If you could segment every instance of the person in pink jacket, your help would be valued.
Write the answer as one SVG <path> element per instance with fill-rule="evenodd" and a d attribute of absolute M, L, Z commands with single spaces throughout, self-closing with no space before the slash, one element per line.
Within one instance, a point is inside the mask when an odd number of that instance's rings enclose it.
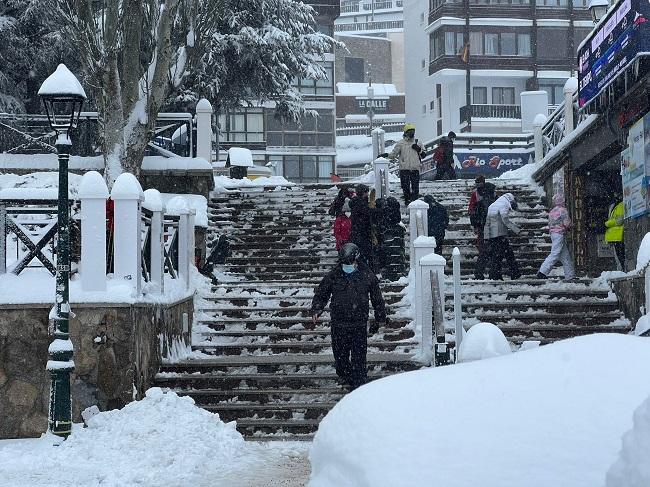
<path fill-rule="evenodd" d="M 571 221 L 564 202 L 564 194 L 559 193 L 554 195 L 553 200 L 553 207 L 549 213 L 549 230 L 552 243 L 551 252 L 540 267 L 537 277 L 543 279 L 547 278 L 556 262 L 561 261 L 564 270 L 565 280 L 572 280 L 575 276 L 575 272 L 572 258 L 566 240 L 565 235 L 571 226 Z"/>

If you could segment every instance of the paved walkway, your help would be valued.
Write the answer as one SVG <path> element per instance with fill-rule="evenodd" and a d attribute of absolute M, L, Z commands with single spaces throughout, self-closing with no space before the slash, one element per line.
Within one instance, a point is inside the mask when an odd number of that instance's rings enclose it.
<path fill-rule="evenodd" d="M 265 446 L 263 453 L 255 464 L 255 468 L 243 470 L 240 477 L 227 479 L 228 487 L 303 487 L 308 484 L 310 472 L 308 454 L 311 443 L 307 442 L 272 442 Z"/>

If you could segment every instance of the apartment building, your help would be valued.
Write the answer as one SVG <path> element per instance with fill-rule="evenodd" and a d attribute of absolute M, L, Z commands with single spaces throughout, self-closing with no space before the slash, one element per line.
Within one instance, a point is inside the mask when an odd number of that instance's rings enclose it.
<path fill-rule="evenodd" d="M 420 135 L 433 137 L 449 132 L 510 133 L 521 131 L 521 117 L 520 96 L 522 92 L 543 90 L 547 93 L 549 110 L 562 103 L 564 82 L 576 71 L 576 48 L 593 27 L 587 0 L 461 0 L 405 0 L 405 43 L 406 113 L 407 119 L 421 125 Z"/>
<path fill-rule="evenodd" d="M 252 151 L 255 165 L 272 165 L 276 175 L 281 175 L 290 181 L 308 183 L 329 182 L 331 173 L 336 172 L 335 157 L 336 153 L 335 140 L 335 105 L 334 72 L 335 58 L 333 52 L 325 55 L 321 62 L 327 74 L 327 78 L 322 80 L 304 79 L 294 80 L 294 84 L 304 96 L 306 108 L 317 112 L 318 117 L 306 116 L 298 123 L 281 121 L 274 117 L 274 103 L 260 104 L 254 107 L 238 109 L 234 112 L 218 114 L 219 132 L 219 159 L 221 165 L 225 161 L 227 149 L 231 147 L 245 147 Z M 308 2 L 316 11 L 318 30 L 330 36 L 334 36 L 334 21 L 339 14 L 340 8 L 338 1 L 330 0 L 312 0 Z"/>

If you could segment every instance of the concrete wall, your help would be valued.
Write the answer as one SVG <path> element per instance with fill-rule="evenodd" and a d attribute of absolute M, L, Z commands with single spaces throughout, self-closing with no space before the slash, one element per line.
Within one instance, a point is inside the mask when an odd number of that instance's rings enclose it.
<path fill-rule="evenodd" d="M 72 306 L 75 316 L 70 323 L 70 334 L 74 347 L 75 369 L 71 378 L 73 402 L 73 421 L 80 422 L 82 410 L 95 404 L 103 411 L 122 407 L 136 398 L 140 399 L 150 386 L 164 356 L 168 353 L 169 344 L 175 341 L 190 345 L 191 331 L 183 335 L 182 314 L 187 313 L 191 326 L 193 313 L 193 300 L 191 297 L 170 305 L 138 304 L 77 304 Z M 2 416 L 0 423 L 0 439 L 36 437 L 46 431 L 49 402 L 50 376 L 45 368 L 48 357 L 48 347 L 52 339 L 48 332 L 48 315 L 52 305 L 0 305 L 0 409 Z"/>
<path fill-rule="evenodd" d="M 346 35 L 335 35 L 336 39 L 344 43 L 347 49 L 337 49 L 335 53 L 335 82 L 345 82 L 345 57 L 364 58 L 364 83 L 368 83 L 368 64 L 372 64 L 370 69 L 373 83 L 392 83 L 391 50 L 390 40 L 383 38 Z"/>
<path fill-rule="evenodd" d="M 141 172 L 140 179 L 143 190 L 153 188 L 163 193 L 194 194 L 201 194 L 209 200 L 209 193 L 214 187 L 214 180 L 212 171 L 156 171 L 149 170 Z"/>
<path fill-rule="evenodd" d="M 390 32 L 386 34 L 390 41 L 391 59 L 392 83 L 395 85 L 398 92 L 403 93 L 405 89 L 405 75 L 404 73 L 405 69 L 404 62 L 405 56 L 404 32 Z"/>

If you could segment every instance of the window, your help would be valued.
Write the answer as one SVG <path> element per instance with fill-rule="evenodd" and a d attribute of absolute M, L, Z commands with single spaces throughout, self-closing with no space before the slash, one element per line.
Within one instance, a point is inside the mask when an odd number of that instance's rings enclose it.
<path fill-rule="evenodd" d="M 501 46 L 500 54 L 506 56 L 514 56 L 516 53 L 516 35 L 513 33 L 501 33 Z"/>
<path fill-rule="evenodd" d="M 487 98 L 487 87 L 473 87 L 473 92 L 472 103 L 475 104 L 486 104 L 488 103 Z"/>
<path fill-rule="evenodd" d="M 495 33 L 487 33 L 484 35 L 485 47 L 485 55 L 499 55 L 499 35 Z"/>
<path fill-rule="evenodd" d="M 456 36 L 454 32 L 444 32 L 444 55 L 452 55 L 456 54 L 455 38 Z"/>
<path fill-rule="evenodd" d="M 331 175 L 334 171 L 334 156 L 310 155 L 270 155 L 268 158 L 269 163 L 273 163 L 279 172 L 281 172 L 286 179 L 297 182 L 330 182 Z"/>
<path fill-rule="evenodd" d="M 318 117 L 315 118 L 309 115 L 305 115 L 298 124 L 289 121 L 285 122 L 276 120 L 272 110 L 266 111 L 267 127 L 267 146 L 294 146 L 317 147 L 333 147 L 334 143 L 334 118 L 331 111 L 323 110 L 318 110 Z"/>
<path fill-rule="evenodd" d="M 539 28 L 537 32 L 537 55 L 539 59 L 549 59 L 553 60 L 560 59 L 564 59 L 567 53 L 568 39 L 568 29 L 556 28 Z"/>
<path fill-rule="evenodd" d="M 539 89 L 547 92 L 548 96 L 548 105 L 559 105 L 563 100 L 563 84 L 546 83 L 540 82 Z"/>
<path fill-rule="evenodd" d="M 423 59 L 421 61 L 421 69 L 425 69 L 426 65 L 426 61 L 427 60 Z"/>
<path fill-rule="evenodd" d="M 427 109 L 426 105 L 422 105 L 422 114 L 425 115 L 426 115 Z"/>
<path fill-rule="evenodd" d="M 470 32 L 470 55 L 483 55 L 483 32 Z"/>
<path fill-rule="evenodd" d="M 310 95 L 334 95 L 333 70 L 333 62 L 324 62 L 320 62 L 324 69 L 326 78 L 319 80 L 315 80 L 311 78 L 306 78 L 298 80 L 294 80 L 293 85 L 299 88 L 300 93 Z M 346 82 L 348 73 L 347 69 L 346 70 Z M 347 68 L 347 61 L 346 63 L 346 68 Z"/>
<path fill-rule="evenodd" d="M 422 13 L 420 15 L 420 24 L 423 24 L 425 20 L 425 15 L 426 14 Z"/>
<path fill-rule="evenodd" d="M 223 114 L 218 117 L 219 127 L 219 138 L 220 142 L 264 142 L 264 117 L 261 109 L 240 109 L 239 111 L 230 113 Z"/>
<path fill-rule="evenodd" d="M 531 51 L 530 34 L 517 34 L 517 56 L 531 56 Z"/>
<path fill-rule="evenodd" d="M 441 99 L 442 101 L 441 94 L 441 84 L 436 84 L 436 100 L 437 112 L 437 116 L 440 120 L 442 117 L 442 106 Z"/>
<path fill-rule="evenodd" d="M 513 87 L 492 87 L 492 104 L 499 105 L 515 105 L 515 91 Z"/>

